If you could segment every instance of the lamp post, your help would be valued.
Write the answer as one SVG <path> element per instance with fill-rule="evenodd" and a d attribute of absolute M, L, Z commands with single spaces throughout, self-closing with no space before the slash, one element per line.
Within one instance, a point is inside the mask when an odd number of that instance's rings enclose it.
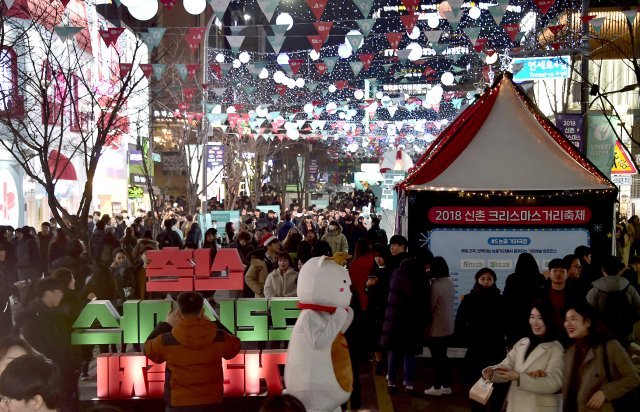
<path fill-rule="evenodd" d="M 208 148 L 208 121 L 206 116 L 207 90 L 204 89 L 202 99 L 202 111 L 205 115 L 203 118 L 203 126 L 206 118 L 207 120 L 207 127 L 204 131 L 205 137 L 204 147 L 202 147 L 202 156 L 203 178 L 202 191 L 204 199 L 201 210 L 203 215 L 208 212 L 208 198 L 207 194 L 208 184 L 207 162 Z M 202 85 L 208 85 L 208 54 L 210 30 L 216 18 L 215 12 L 207 21 L 204 39 L 204 49 L 202 73 Z"/>

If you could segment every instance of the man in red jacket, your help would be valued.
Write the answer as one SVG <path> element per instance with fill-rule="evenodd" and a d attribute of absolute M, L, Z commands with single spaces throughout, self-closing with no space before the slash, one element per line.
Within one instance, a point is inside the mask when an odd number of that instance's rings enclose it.
<path fill-rule="evenodd" d="M 183 292 L 178 297 L 178 309 L 169 313 L 165 322 L 160 322 L 145 343 L 145 355 L 155 363 L 166 362 L 165 391 L 166 412 L 208 412 L 219 411 L 223 393 L 223 381 L 222 358 L 231 359 L 237 355 L 240 349 L 240 340 L 222 329 L 222 325 L 210 321 L 204 316 L 203 297 L 199 292 Z"/>

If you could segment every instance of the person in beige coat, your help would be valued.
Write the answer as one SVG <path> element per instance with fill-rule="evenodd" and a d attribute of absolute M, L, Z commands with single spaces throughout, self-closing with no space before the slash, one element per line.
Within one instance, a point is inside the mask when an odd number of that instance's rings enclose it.
<path fill-rule="evenodd" d="M 572 307 L 566 313 L 564 325 L 568 335 L 575 342 L 567 351 L 565 357 L 564 383 L 562 390 L 565 412 L 614 412 L 612 401 L 620 398 L 640 384 L 640 377 L 627 353 L 618 341 L 610 339 L 604 328 L 597 318 L 597 312 L 593 307 L 585 304 Z M 626 410 L 639 410 L 630 405 L 622 406 Z"/>
<path fill-rule="evenodd" d="M 250 289 L 254 292 L 256 298 L 264 298 L 264 288 L 267 277 L 269 273 L 269 270 L 267 266 L 267 259 L 265 256 L 264 249 L 259 249 L 253 252 L 250 261 L 250 265 L 245 276 L 245 282 Z"/>
<path fill-rule="evenodd" d="M 340 224 L 336 221 L 331 221 L 327 229 L 327 233 L 323 236 L 321 240 L 325 241 L 329 244 L 334 255 L 338 252 L 348 252 L 348 242 L 345 236 L 342 232 Z"/>
<path fill-rule="evenodd" d="M 531 336 L 520 339 L 509 352 L 504 360 L 499 364 L 483 369 L 482 376 L 496 383 L 511 381 L 510 387 L 507 397 L 507 412 L 541 412 L 562 411 L 562 397 L 560 393 L 563 381 L 564 359 L 564 350 L 562 346 L 555 338 L 556 331 L 554 310 L 552 305 L 545 301 L 537 301 L 534 305 L 530 313 L 529 323 L 531 327 Z"/>
<path fill-rule="evenodd" d="M 264 295 L 266 298 L 279 297 L 297 297 L 297 282 L 298 274 L 293 268 L 293 262 L 289 254 L 285 252 L 281 252 L 278 256 L 278 268 L 269 273 L 264 286 Z"/>

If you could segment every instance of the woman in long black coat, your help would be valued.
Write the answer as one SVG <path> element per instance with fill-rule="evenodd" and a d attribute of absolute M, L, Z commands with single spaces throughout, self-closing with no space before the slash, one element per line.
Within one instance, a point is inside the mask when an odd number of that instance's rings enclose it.
<path fill-rule="evenodd" d="M 482 268 L 475 275 L 475 283 L 470 293 L 464 296 L 460 304 L 455 321 L 455 335 L 467 349 L 465 357 L 465 363 L 468 383 L 473 383 L 480 378 L 482 369 L 487 365 L 499 364 L 504 358 L 506 353 L 506 346 L 504 328 L 504 302 L 503 297 L 496 285 L 497 277 L 495 272 L 488 268 Z M 473 403 L 472 410 L 483 410 L 480 404 Z M 497 402 L 502 406 L 503 397 L 498 396 Z M 498 385 L 494 385 L 495 391 Z"/>
<path fill-rule="evenodd" d="M 375 262 L 370 272 L 365 287 L 365 291 L 368 297 L 368 303 L 366 311 L 366 316 L 368 327 L 369 345 L 369 349 L 374 352 L 376 363 L 375 375 L 384 375 L 386 367 L 386 360 L 383 360 L 383 353 L 380 345 L 380 341 L 389 295 L 389 287 L 391 271 L 389 263 L 390 255 L 388 247 L 381 245 L 374 246 L 374 258 Z"/>
<path fill-rule="evenodd" d="M 386 309 L 381 338 L 381 346 L 384 350 L 388 350 L 388 389 L 391 393 L 396 390 L 396 381 L 399 361 L 404 360 L 404 371 L 403 384 L 407 393 L 411 394 L 415 393 L 414 386 L 416 359 L 416 355 L 422 353 L 423 343 L 423 329 L 427 322 L 427 314 L 429 306 L 429 289 L 426 268 L 431 262 L 425 252 L 424 256 L 404 259 L 398 268 L 393 271 L 390 281 L 388 305 Z"/>

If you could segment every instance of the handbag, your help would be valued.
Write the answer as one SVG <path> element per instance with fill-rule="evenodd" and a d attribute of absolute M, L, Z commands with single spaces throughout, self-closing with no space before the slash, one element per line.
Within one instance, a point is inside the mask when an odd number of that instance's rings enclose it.
<path fill-rule="evenodd" d="M 622 396 L 616 399 L 610 401 L 613 407 L 614 411 L 619 412 L 624 412 L 638 410 L 638 401 L 636 391 L 637 387 L 629 391 Z M 612 382 L 612 377 L 610 368 L 608 355 L 607 348 L 607 343 L 603 343 L 603 360 L 605 368 L 606 377 L 608 382 Z"/>
<path fill-rule="evenodd" d="M 482 376 L 471 388 L 469 391 L 469 398 L 485 406 L 488 401 L 493 391 L 493 383 L 489 380 L 485 380 Z"/>

